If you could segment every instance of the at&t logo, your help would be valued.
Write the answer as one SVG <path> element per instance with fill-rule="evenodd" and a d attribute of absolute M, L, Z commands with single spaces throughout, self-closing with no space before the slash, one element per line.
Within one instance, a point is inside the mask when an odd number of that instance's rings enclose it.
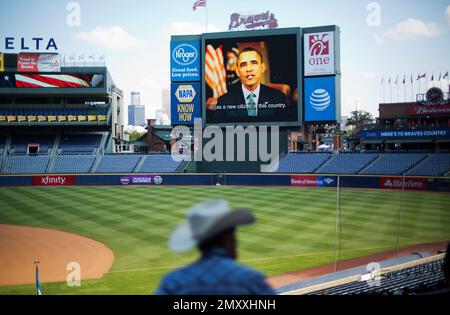
<path fill-rule="evenodd" d="M 178 64 L 182 66 L 186 66 L 191 64 L 195 62 L 197 60 L 198 56 L 198 52 L 196 48 L 192 45 L 188 44 L 180 44 L 173 49 L 172 56 L 173 60 Z"/>
<path fill-rule="evenodd" d="M 331 97 L 329 92 L 324 89 L 320 88 L 319 89 L 315 89 L 311 94 L 309 98 L 311 106 L 317 111 L 321 112 L 322 111 L 326 110 L 329 106 L 331 102 Z"/>

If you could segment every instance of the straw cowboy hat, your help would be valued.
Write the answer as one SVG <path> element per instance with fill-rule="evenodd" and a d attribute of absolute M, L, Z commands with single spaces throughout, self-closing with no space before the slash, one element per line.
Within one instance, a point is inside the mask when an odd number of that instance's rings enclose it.
<path fill-rule="evenodd" d="M 179 252 L 183 252 L 211 238 L 228 229 L 238 225 L 247 225 L 253 223 L 255 219 L 254 215 L 247 209 L 232 209 L 227 201 L 223 199 L 216 199 L 196 204 L 188 210 L 186 221 L 177 226 L 173 232 L 169 241 L 169 247 L 172 251 Z"/>

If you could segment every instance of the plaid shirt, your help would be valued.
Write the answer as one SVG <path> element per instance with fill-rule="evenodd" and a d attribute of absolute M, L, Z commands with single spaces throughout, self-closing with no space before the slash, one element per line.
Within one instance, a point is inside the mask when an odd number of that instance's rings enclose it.
<path fill-rule="evenodd" d="M 221 248 L 215 248 L 202 256 L 200 260 L 192 264 L 174 271 L 165 276 L 155 294 L 162 295 L 272 295 L 276 294 L 272 288 L 266 283 L 265 278 L 262 274 L 237 263 Z"/>

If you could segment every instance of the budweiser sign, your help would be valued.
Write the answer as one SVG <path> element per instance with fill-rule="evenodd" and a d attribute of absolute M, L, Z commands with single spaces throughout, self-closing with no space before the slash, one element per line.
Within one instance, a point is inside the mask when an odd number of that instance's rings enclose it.
<path fill-rule="evenodd" d="M 250 15 L 243 15 L 236 13 L 231 14 L 230 19 L 228 30 L 234 30 L 238 29 L 242 26 L 248 29 L 255 29 L 260 27 L 264 27 L 268 26 L 269 29 L 277 28 L 278 24 L 276 19 L 273 13 L 270 13 L 270 11 L 266 11 L 266 12 L 258 14 Z"/>
<path fill-rule="evenodd" d="M 412 108 L 410 108 L 409 113 L 411 115 L 446 115 L 450 114 L 450 104 L 443 104 L 439 105 L 420 106 L 416 106 Z"/>

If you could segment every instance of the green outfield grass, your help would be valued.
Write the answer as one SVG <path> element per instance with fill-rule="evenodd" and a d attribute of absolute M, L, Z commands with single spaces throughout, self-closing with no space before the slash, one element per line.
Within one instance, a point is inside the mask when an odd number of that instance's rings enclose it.
<path fill-rule="evenodd" d="M 240 261 L 269 275 L 278 274 L 332 262 L 334 257 L 336 219 L 336 190 L 288 187 L 219 187 L 135 186 L 117 187 L 102 186 L 98 187 L 34 187 L 0 188 L 0 223 L 25 225 L 58 229 L 83 235 L 102 242 L 113 250 L 115 258 L 112 268 L 102 279 L 82 281 L 81 287 L 69 287 L 64 283 L 42 283 L 43 294 L 149 294 L 153 292 L 163 275 L 173 269 L 196 259 L 197 253 L 193 250 L 185 254 L 171 253 L 167 248 L 167 240 L 171 231 L 184 217 L 186 211 L 193 203 L 212 197 L 225 197 L 235 207 L 248 207 L 254 210 L 258 221 L 253 225 L 241 228 L 238 233 Z M 340 191 L 340 210 L 341 214 L 340 235 L 341 260 L 395 248 L 399 229 L 401 246 L 417 243 L 450 240 L 450 193 L 405 192 L 401 201 L 401 191 L 365 190 L 344 189 Z M 0 287 L 0 294 L 36 294 L 34 285 Z M 400 204 L 403 209 L 399 217 Z M 398 229 L 399 218 L 401 223 Z"/>

